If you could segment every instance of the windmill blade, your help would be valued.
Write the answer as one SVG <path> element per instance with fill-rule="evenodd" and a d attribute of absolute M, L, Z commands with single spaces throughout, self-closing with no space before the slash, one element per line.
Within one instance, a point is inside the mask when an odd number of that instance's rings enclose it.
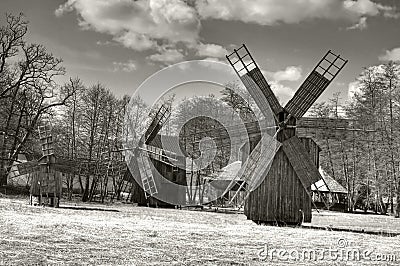
<path fill-rule="evenodd" d="M 280 148 L 281 144 L 275 138 L 265 134 L 257 145 L 250 154 L 245 162 L 237 174 L 232 180 L 222 195 L 225 195 L 232 187 L 237 186 L 239 187 L 234 195 L 231 199 L 229 204 L 231 204 L 234 200 L 239 194 L 239 193 L 243 188 L 246 192 L 243 201 L 247 199 L 251 191 L 258 187 L 266 176 L 266 172 L 272 162 L 276 152 Z"/>
<path fill-rule="evenodd" d="M 349 119 L 337 118 L 323 118 L 307 117 L 303 117 L 298 119 L 296 125 L 296 130 L 297 136 L 318 139 L 344 139 L 357 137 L 358 139 L 363 140 L 369 139 L 377 131 L 373 127 L 373 125 L 369 126 L 361 125 L 358 121 Z"/>
<path fill-rule="evenodd" d="M 56 160 L 54 166 L 55 170 L 64 173 L 69 174 L 73 174 L 78 172 L 78 169 L 80 164 L 79 160 L 70 159 L 66 158 L 56 158 Z"/>
<path fill-rule="evenodd" d="M 285 153 L 289 160 L 291 165 L 296 173 L 308 194 L 312 184 L 318 181 L 322 178 L 316 166 L 312 161 L 309 154 L 297 136 L 294 136 L 287 140 L 282 143 L 282 147 Z"/>
<path fill-rule="evenodd" d="M 291 100 L 286 104 L 285 109 L 290 114 L 296 118 L 302 117 L 314 103 L 327 87 L 343 68 L 348 61 L 335 54 L 330 51 L 328 51 L 309 75 L 297 91 Z"/>
<path fill-rule="evenodd" d="M 249 186 L 249 190 L 252 191 L 258 187 L 261 183 L 265 177 L 267 173 L 266 172 L 269 168 L 277 151 L 278 151 L 282 144 L 273 137 L 269 136 L 270 135 L 264 134 L 260 142 L 256 147 L 259 147 L 260 151 L 259 157 L 261 157 L 257 160 L 257 164 L 253 172 L 248 176 L 244 175 Z"/>
<path fill-rule="evenodd" d="M 54 154 L 53 138 L 51 130 L 52 130 L 50 123 L 47 119 L 42 120 L 42 124 L 38 126 L 38 130 L 41 147 L 43 156 L 50 156 Z"/>
<path fill-rule="evenodd" d="M 148 197 L 158 193 L 158 192 L 154 178 L 151 167 L 151 164 L 148 157 L 146 156 L 146 152 L 138 150 L 138 152 L 137 161 L 141 179 L 142 183 L 142 187 L 145 193 L 145 197 L 148 198 Z"/>
<path fill-rule="evenodd" d="M 14 176 L 18 176 L 25 175 L 31 173 L 33 173 L 39 171 L 39 168 L 38 161 L 30 161 L 26 162 L 17 164 L 16 165 L 18 172 L 18 174 L 14 172 Z"/>
<path fill-rule="evenodd" d="M 146 131 L 144 135 L 145 140 L 144 142 L 145 144 L 149 144 L 155 137 L 158 134 L 162 127 L 171 115 L 170 109 L 165 105 L 163 103 L 159 109 L 153 119 L 149 127 Z"/>
<path fill-rule="evenodd" d="M 147 156 L 155 160 L 162 162 L 171 166 L 176 166 L 178 160 L 177 158 L 177 154 L 173 152 L 169 151 L 150 145 L 143 145 L 143 147 L 139 147 L 139 149 L 143 152 L 147 152 Z"/>
<path fill-rule="evenodd" d="M 240 78 L 246 88 L 254 99 L 256 103 L 265 117 L 270 117 L 271 113 L 270 112 L 271 109 L 276 118 L 279 113 L 283 112 L 284 110 L 277 99 L 265 78 L 262 74 L 261 71 L 254 60 L 246 46 L 243 44 L 239 49 L 235 49 L 234 52 L 226 56 L 227 60 L 234 69 L 237 74 Z"/>

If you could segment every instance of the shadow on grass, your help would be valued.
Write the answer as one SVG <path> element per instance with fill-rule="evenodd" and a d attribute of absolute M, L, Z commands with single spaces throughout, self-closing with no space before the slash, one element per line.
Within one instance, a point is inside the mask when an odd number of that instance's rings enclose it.
<path fill-rule="evenodd" d="M 354 228 L 342 228 L 327 226 L 323 226 L 305 225 L 301 225 L 301 228 L 310 229 L 322 230 L 335 231 L 345 232 L 358 233 L 365 234 L 382 236 L 391 237 L 399 236 L 400 234 L 400 233 L 396 232 L 393 232 L 385 230 L 372 230 L 366 229 L 360 228 L 362 229 Z"/>
<path fill-rule="evenodd" d="M 92 207 L 73 206 L 72 206 L 61 206 L 58 208 L 63 209 L 79 210 L 92 211 L 97 211 L 114 212 L 120 212 L 119 210 L 113 209 L 100 208 Z"/>

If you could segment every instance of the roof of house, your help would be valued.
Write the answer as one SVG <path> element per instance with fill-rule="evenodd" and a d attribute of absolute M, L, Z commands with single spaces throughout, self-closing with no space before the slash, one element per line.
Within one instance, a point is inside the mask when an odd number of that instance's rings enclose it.
<path fill-rule="evenodd" d="M 345 194 L 347 193 L 347 189 L 345 188 L 328 174 L 327 174 L 320 166 L 319 171 L 323 179 L 320 180 L 311 185 L 311 190 L 313 191 L 328 192 L 337 193 L 341 193 Z"/>
<path fill-rule="evenodd" d="M 213 179 L 218 180 L 230 180 L 234 179 L 237 174 L 241 168 L 242 163 L 240 162 L 242 161 L 236 161 L 230 164 L 229 164 L 222 168 L 217 172 L 213 175 Z"/>

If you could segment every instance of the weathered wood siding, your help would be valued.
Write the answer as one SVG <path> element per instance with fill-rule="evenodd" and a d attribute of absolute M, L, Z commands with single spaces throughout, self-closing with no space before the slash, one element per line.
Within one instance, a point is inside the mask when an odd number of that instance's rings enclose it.
<path fill-rule="evenodd" d="M 269 171 L 260 186 L 251 193 L 245 205 L 245 214 L 248 219 L 259 222 L 281 222 L 288 223 L 311 222 L 311 200 L 299 179 L 293 169 L 281 146 L 276 154 Z M 318 158 L 319 148 L 312 139 L 301 139 L 316 166 L 318 165 Z M 309 187 L 309 192 L 312 190 Z"/>
<path fill-rule="evenodd" d="M 55 171 L 54 167 L 55 159 L 53 155 L 48 157 L 42 157 L 39 161 L 39 171 L 35 172 L 32 177 L 30 191 L 31 196 L 42 196 L 57 197 L 60 199 L 62 195 L 62 180 L 60 172 Z"/>

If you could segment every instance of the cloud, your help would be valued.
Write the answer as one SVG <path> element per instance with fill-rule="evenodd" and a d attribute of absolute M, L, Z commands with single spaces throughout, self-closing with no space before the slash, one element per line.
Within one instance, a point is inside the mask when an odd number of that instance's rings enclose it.
<path fill-rule="evenodd" d="M 360 29 L 365 28 L 367 18 L 374 16 L 384 16 L 390 18 L 399 18 L 400 15 L 394 7 L 377 3 L 373 0 L 255 0 L 151 0 L 68 0 L 55 10 L 55 15 L 59 17 L 66 13 L 75 12 L 77 16 L 79 26 L 85 30 L 90 30 L 109 35 L 112 41 L 130 49 L 140 52 L 145 51 L 159 51 L 148 58 L 153 61 L 159 61 L 164 58 L 169 63 L 184 57 L 178 49 L 183 49 L 185 55 L 190 54 L 200 57 L 222 58 L 227 52 L 222 45 L 202 43 L 200 38 L 201 24 L 202 20 L 213 19 L 232 21 L 238 21 L 263 25 L 273 25 L 281 23 L 298 23 L 304 21 L 316 19 L 345 20 L 352 26 L 348 28 Z M 171 51 L 164 51 L 162 47 L 170 47 Z"/>
<path fill-rule="evenodd" d="M 126 62 L 113 62 L 113 67 L 114 67 L 113 71 L 116 72 L 116 71 L 131 72 L 135 71 L 137 68 L 135 62 L 133 60 L 129 60 Z"/>
<path fill-rule="evenodd" d="M 363 30 L 367 28 L 367 24 L 366 19 L 368 18 L 364 17 L 361 17 L 358 23 L 354 24 L 354 25 L 347 28 L 347 30 L 354 30 L 358 29 L 359 30 Z"/>
<path fill-rule="evenodd" d="M 301 66 L 289 66 L 284 69 L 285 70 L 280 70 L 276 72 L 268 72 L 268 75 L 272 76 L 272 79 L 277 82 L 284 81 L 295 81 L 299 80 L 302 76 L 302 70 Z"/>
<path fill-rule="evenodd" d="M 197 47 L 197 56 L 206 57 L 219 58 L 223 57 L 229 53 L 225 48 L 219 45 L 213 44 L 199 44 Z"/>
<path fill-rule="evenodd" d="M 144 51 L 156 47 L 156 41 L 153 40 L 147 35 L 128 31 L 114 37 L 114 40 L 124 45 L 125 47 L 130 48 L 137 51 Z"/>
<path fill-rule="evenodd" d="M 97 45 L 102 46 L 112 46 L 117 44 L 115 42 L 107 41 L 100 41 L 100 40 L 96 42 Z"/>
<path fill-rule="evenodd" d="M 158 62 L 166 64 L 171 64 L 179 62 L 183 60 L 184 58 L 184 54 L 176 49 L 167 48 L 163 48 L 159 53 L 148 56 L 147 59 L 148 59 L 154 62 Z"/>
<path fill-rule="evenodd" d="M 140 0 L 136 1 L 126 0 L 69 0 L 64 4 L 59 6 L 55 13 L 58 17 L 67 12 L 75 11 L 78 16 L 80 26 L 84 29 L 88 29 L 111 35 L 113 39 L 128 48 L 139 51 L 156 48 L 157 43 L 170 44 L 174 45 L 178 43 L 193 44 L 197 44 L 199 39 L 200 23 L 196 10 L 181 0 Z"/>
<path fill-rule="evenodd" d="M 274 72 L 270 71 L 262 70 L 263 75 L 266 76 L 267 80 L 275 94 L 279 99 L 281 104 L 284 105 L 294 96 L 295 90 L 292 88 L 282 83 L 297 81 L 302 77 L 302 66 L 289 66 L 284 69 Z"/>
<path fill-rule="evenodd" d="M 353 81 L 355 82 L 350 82 L 348 86 L 348 98 L 351 99 L 357 94 L 360 94 L 361 93 L 360 84 L 358 81 Z"/>
<path fill-rule="evenodd" d="M 355 23 L 362 17 L 371 16 L 395 14 L 395 7 L 387 6 L 368 0 L 344 0 L 346 1 L 330 0 L 321 1 L 319 0 L 254 0 L 250 1 L 246 0 L 200 0 L 196 2 L 196 7 L 201 18 L 205 19 L 209 18 L 225 20 L 235 20 L 250 23 L 254 23 L 262 25 L 272 25 L 280 23 L 298 23 L 302 21 L 313 19 L 343 19 Z"/>
<path fill-rule="evenodd" d="M 269 83 L 274 93 L 278 98 L 280 103 L 283 105 L 284 105 L 292 98 L 295 93 L 295 90 L 278 82 L 274 81 L 270 81 Z"/>
<path fill-rule="evenodd" d="M 201 60 L 207 61 L 211 61 L 214 62 L 223 63 L 227 64 L 226 60 L 222 60 L 219 58 L 211 57 L 207 57 Z"/>
<path fill-rule="evenodd" d="M 380 56 L 379 55 L 379 60 L 384 61 L 400 61 L 400 46 L 399 48 L 395 48 L 391 50 L 386 50 L 385 54 Z"/>
<path fill-rule="evenodd" d="M 358 1 L 350 0 L 345 0 L 343 3 L 344 8 L 349 11 L 355 14 L 364 15 L 375 16 L 379 14 L 382 6 L 380 4 L 373 2 L 370 0 L 356 0 Z"/>

